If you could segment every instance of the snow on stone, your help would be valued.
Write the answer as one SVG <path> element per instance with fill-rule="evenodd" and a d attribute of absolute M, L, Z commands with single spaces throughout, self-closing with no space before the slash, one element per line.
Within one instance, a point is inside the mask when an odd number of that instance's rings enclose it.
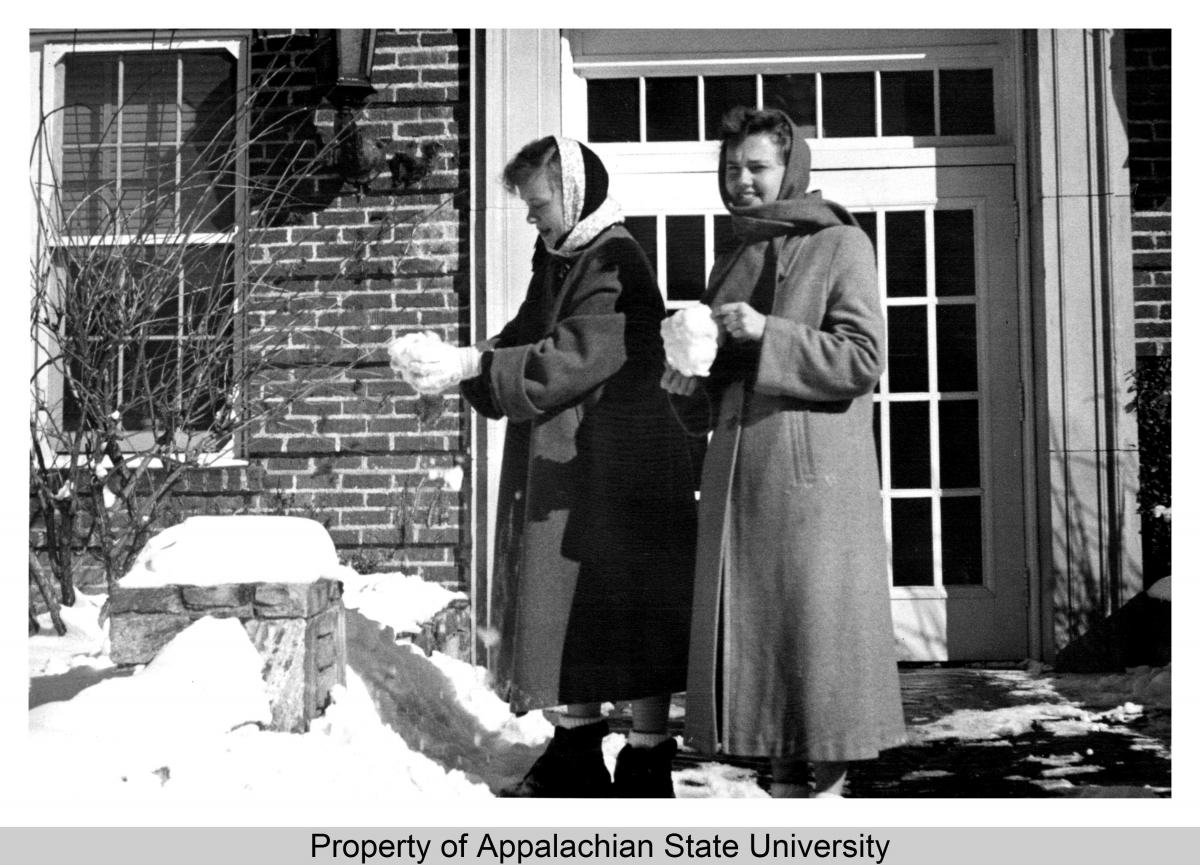
<path fill-rule="evenodd" d="M 317 521 L 299 517 L 264 515 L 233 515 L 229 516 L 194 516 L 175 526 L 168 527 L 149 540 L 120 584 L 127 588 L 160 586 L 168 584 L 206 586 L 235 583 L 266 582 L 309 583 L 323 577 L 340 578 L 347 569 L 340 565 L 334 545 L 325 528 Z"/>
<path fill-rule="evenodd" d="M 467 598 L 463 592 L 452 592 L 437 584 L 425 580 L 418 576 L 395 572 L 360 575 L 347 568 L 340 577 L 343 585 L 343 602 L 347 609 L 356 609 L 364 616 L 392 629 L 397 634 L 413 634 L 421 632 L 421 624 L 429 621 L 453 600 Z"/>

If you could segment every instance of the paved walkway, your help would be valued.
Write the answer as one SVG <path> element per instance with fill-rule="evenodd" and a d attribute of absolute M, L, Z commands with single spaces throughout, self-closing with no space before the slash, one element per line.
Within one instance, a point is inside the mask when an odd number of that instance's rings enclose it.
<path fill-rule="evenodd" d="M 1168 797 L 1171 791 L 1170 710 L 1139 707 L 1103 698 L 1094 685 L 1104 677 L 1033 675 L 1019 669 L 920 666 L 901 669 L 901 685 L 912 744 L 885 752 L 880 759 L 854 767 L 850 777 L 848 797 L 990 797 L 1013 798 L 1056 797 Z M 764 790 L 770 783 L 770 767 L 766 760 L 729 758 L 720 761 L 754 770 Z M 677 759 L 676 770 L 702 762 L 698 755 L 682 752 Z M 682 716 L 672 719 L 673 732 L 682 732 Z M 615 720 L 614 729 L 623 732 L 623 721 Z"/>

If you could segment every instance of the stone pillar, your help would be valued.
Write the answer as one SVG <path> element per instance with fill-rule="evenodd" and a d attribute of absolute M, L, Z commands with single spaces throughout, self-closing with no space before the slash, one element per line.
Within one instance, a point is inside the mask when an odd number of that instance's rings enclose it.
<path fill-rule="evenodd" d="M 175 585 L 147 588 L 116 588 L 109 596 L 111 658 L 117 665 L 148 664 L 163 646 L 194 621 L 207 615 L 239 618 L 264 661 L 263 675 L 272 709 L 271 730 L 303 733 L 330 703 L 332 686 L 346 682 L 345 614 L 340 582 L 328 578 L 309 583 L 268 582 L 209 586 Z"/>

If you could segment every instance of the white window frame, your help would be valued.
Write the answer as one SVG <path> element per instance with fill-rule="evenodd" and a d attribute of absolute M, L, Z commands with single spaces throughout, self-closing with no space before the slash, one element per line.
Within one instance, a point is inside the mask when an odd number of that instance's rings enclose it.
<path fill-rule="evenodd" d="M 50 213 L 54 191 L 45 179 L 62 177 L 62 107 L 64 100 L 64 61 L 68 55 L 86 53 L 129 54 L 156 51 L 189 52 L 223 50 L 232 56 L 236 64 L 235 132 L 239 151 L 237 177 L 246 178 L 248 169 L 245 143 L 249 133 L 245 107 L 249 70 L 247 37 L 240 32 L 225 34 L 170 34 L 126 32 L 122 33 L 72 31 L 36 39 L 31 49 L 31 70 L 33 89 L 31 133 L 38 147 L 31 162 L 33 225 L 32 251 L 37 254 L 37 212 Z M 189 236 L 189 246 L 224 245 L 234 247 L 235 283 L 243 283 L 244 250 L 238 249 L 245 242 L 244 219 L 247 192 L 241 182 L 235 190 L 235 225 L 229 232 L 199 233 Z M 49 366 L 42 367 L 33 385 L 45 398 L 44 403 L 61 411 L 63 400 L 63 374 Z M 231 440 L 219 449 L 199 455 L 201 465 L 216 466 L 246 465 L 239 455 L 239 441 Z M 47 464 L 66 465 L 70 461 L 57 442 L 47 437 L 40 442 Z M 32 348 L 34 369 L 45 362 L 36 344 Z M 235 316 L 245 307 L 239 291 L 234 298 Z M 152 433 L 134 432 L 125 434 L 130 441 Z M 93 238 L 79 238 L 78 244 L 95 243 Z M 46 123 L 39 137 L 39 125 Z"/>
<path fill-rule="evenodd" d="M 656 53 L 573 57 L 572 51 L 580 42 L 577 31 L 565 31 L 562 54 L 563 134 L 587 142 L 588 126 L 586 86 L 589 79 L 641 77 L 641 127 L 645 136 L 644 78 L 663 76 L 698 76 L 700 95 L 703 99 L 703 75 L 757 75 L 757 95 L 761 104 L 763 74 L 818 73 L 818 136 L 821 125 L 820 73 L 875 71 L 876 136 L 810 139 L 812 170 L 969 164 L 1012 164 L 1016 159 L 1016 96 L 1018 85 L 1013 61 L 1015 33 L 1002 30 L 992 45 L 918 44 L 899 51 L 884 48 L 877 51 L 838 52 L 818 49 L 749 56 L 744 51 L 723 56 L 697 51 L 671 56 Z M 995 133 L 991 135 L 953 136 L 882 136 L 879 126 L 882 71 L 992 68 Z M 657 173 L 714 171 L 718 151 L 714 141 L 680 142 L 589 143 L 611 170 L 633 173 Z M 935 92 L 935 123 L 940 125 Z"/>

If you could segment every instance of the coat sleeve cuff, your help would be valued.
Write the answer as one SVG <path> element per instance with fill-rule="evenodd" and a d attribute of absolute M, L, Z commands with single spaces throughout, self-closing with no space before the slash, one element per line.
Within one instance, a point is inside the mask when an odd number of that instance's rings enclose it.
<path fill-rule="evenodd" d="M 528 354 L 533 346 L 525 345 L 508 348 L 497 349 L 493 352 L 490 373 L 490 381 L 493 400 L 507 418 L 514 421 L 527 421 L 543 413 L 530 401 L 525 388 L 525 372 Z"/>

